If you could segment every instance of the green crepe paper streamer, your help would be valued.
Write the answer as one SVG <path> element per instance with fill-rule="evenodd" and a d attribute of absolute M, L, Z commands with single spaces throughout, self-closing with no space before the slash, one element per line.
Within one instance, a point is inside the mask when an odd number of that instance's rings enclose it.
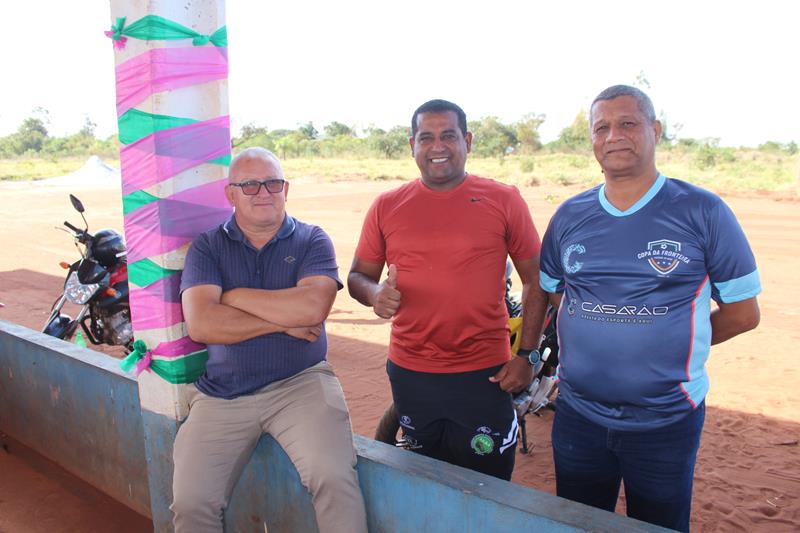
<path fill-rule="evenodd" d="M 145 258 L 128 265 L 128 276 L 130 282 L 139 287 L 146 287 L 158 280 L 181 271 L 164 268 L 158 265 L 150 259 Z"/>
<path fill-rule="evenodd" d="M 163 379 L 173 384 L 180 384 L 193 383 L 205 372 L 205 368 L 208 357 L 208 350 L 202 350 L 174 360 L 153 359 L 150 366 L 153 371 Z"/>
<path fill-rule="evenodd" d="M 111 31 L 113 34 L 111 38 L 115 41 L 119 41 L 121 38 L 122 32 L 124 28 L 126 17 L 118 17 L 116 20 L 116 24 L 111 26 Z"/>
<path fill-rule="evenodd" d="M 227 34 L 225 25 L 218 29 L 210 36 L 201 34 L 180 24 L 156 15 L 148 15 L 125 27 L 125 17 L 117 18 L 117 24 L 112 26 L 112 39 L 119 40 L 121 35 L 142 40 L 176 40 L 192 38 L 194 46 L 200 46 L 210 42 L 216 46 L 227 46 Z"/>
<path fill-rule="evenodd" d="M 148 113 L 132 108 L 118 118 L 119 136 L 120 142 L 126 145 L 131 144 L 147 136 L 159 131 L 195 123 L 199 121 L 193 119 Z"/>
<path fill-rule="evenodd" d="M 213 160 L 208 161 L 208 163 L 215 164 L 217 164 L 225 166 L 230 166 L 231 156 L 230 154 L 229 154 Z"/>
<path fill-rule="evenodd" d="M 143 206 L 158 200 L 159 198 L 144 191 L 140 190 L 127 195 L 122 198 L 123 204 L 123 215 L 126 215 L 135 210 Z"/>
<path fill-rule="evenodd" d="M 228 47 L 227 34 L 227 30 L 225 25 L 217 30 L 211 35 L 210 40 L 213 45 L 220 47 Z"/>
<path fill-rule="evenodd" d="M 124 113 L 118 120 L 119 138 L 121 143 L 127 145 L 135 142 L 143 138 L 156 132 L 199 122 L 200 121 L 188 118 L 153 114 L 133 108 Z M 229 166 L 232 156 L 228 154 L 219 158 L 208 161 L 208 163 Z"/>
<path fill-rule="evenodd" d="M 120 367 L 124 372 L 129 373 L 133 370 L 137 362 L 146 354 L 147 350 L 146 344 L 140 340 L 135 340 L 133 346 L 133 351 L 120 362 Z"/>
<path fill-rule="evenodd" d="M 182 384 L 195 382 L 203 374 L 208 357 L 208 350 L 201 350 L 176 359 L 152 359 L 149 368 L 163 379 L 173 384 Z M 134 369 L 138 361 L 142 359 L 148 350 L 144 342 L 137 339 L 134 343 L 134 350 L 124 359 L 120 363 L 120 367 L 124 372 L 129 373 Z"/>

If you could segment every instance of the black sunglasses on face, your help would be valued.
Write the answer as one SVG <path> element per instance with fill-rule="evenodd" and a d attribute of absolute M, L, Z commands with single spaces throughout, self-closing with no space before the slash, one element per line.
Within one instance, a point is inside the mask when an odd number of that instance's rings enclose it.
<path fill-rule="evenodd" d="M 230 183 L 228 186 L 239 187 L 245 195 L 256 195 L 259 193 L 262 186 L 270 193 L 278 193 L 282 192 L 284 188 L 285 180 L 281 179 L 271 179 L 263 181 L 251 180 L 239 183 Z"/>

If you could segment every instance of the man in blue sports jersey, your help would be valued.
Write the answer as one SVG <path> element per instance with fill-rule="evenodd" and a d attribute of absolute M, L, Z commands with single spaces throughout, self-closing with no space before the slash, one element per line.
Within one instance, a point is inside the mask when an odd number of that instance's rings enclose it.
<path fill-rule="evenodd" d="M 540 284 L 559 308 L 558 329 L 560 342 L 559 395 L 552 434 L 558 496 L 613 511 L 624 480 L 628 516 L 685 532 L 689 527 L 694 466 L 704 419 L 704 399 L 710 385 L 704 366 L 711 346 L 758 326 L 759 312 L 756 295 L 762 290 L 754 258 L 743 231 L 729 208 L 715 194 L 658 173 L 655 164 L 655 147 L 663 130 L 648 96 L 636 88 L 620 85 L 601 91 L 590 107 L 590 126 L 594 154 L 604 173 L 606 183 L 567 200 L 553 216 L 542 243 Z"/>

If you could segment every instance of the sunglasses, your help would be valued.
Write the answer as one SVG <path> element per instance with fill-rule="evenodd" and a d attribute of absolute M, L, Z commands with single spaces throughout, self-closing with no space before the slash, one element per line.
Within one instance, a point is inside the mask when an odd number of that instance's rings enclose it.
<path fill-rule="evenodd" d="M 239 187 L 245 195 L 257 195 L 260 191 L 262 186 L 270 193 L 279 193 L 283 191 L 285 183 L 285 180 L 281 179 L 270 179 L 263 181 L 251 180 L 239 183 L 229 183 L 229 186 L 235 187 Z"/>

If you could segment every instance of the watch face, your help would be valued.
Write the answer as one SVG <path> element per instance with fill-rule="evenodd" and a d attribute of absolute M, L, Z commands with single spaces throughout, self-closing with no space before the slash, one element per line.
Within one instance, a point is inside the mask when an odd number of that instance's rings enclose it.
<path fill-rule="evenodd" d="M 532 366 L 537 364 L 540 360 L 541 356 L 538 350 L 535 349 L 530 351 L 526 350 L 519 350 L 517 356 L 525 359 Z M 524 352 L 528 352 L 527 354 Z"/>

